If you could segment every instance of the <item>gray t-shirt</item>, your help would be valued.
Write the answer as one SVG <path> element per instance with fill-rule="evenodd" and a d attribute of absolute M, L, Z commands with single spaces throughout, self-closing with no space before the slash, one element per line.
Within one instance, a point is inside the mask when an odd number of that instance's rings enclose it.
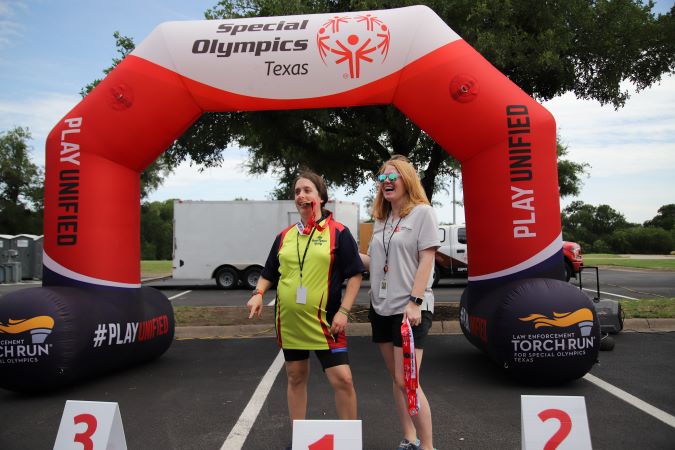
<path fill-rule="evenodd" d="M 385 221 L 378 220 L 374 223 L 373 232 L 368 252 L 371 258 L 370 265 L 370 273 L 371 287 L 370 296 L 373 307 L 378 314 L 388 316 L 403 313 L 410 297 L 419 262 L 419 251 L 440 246 L 438 235 L 438 222 L 433 208 L 429 205 L 421 204 L 414 207 L 412 211 L 398 222 L 390 217 Z M 434 296 L 431 288 L 433 281 L 433 268 L 424 295 L 424 302 L 421 309 L 433 312 L 434 308 Z M 382 280 L 386 278 L 386 298 L 379 297 Z M 385 260 L 387 260 L 388 272 L 384 272 Z M 385 253 L 385 245 L 388 251 L 388 259 Z"/>

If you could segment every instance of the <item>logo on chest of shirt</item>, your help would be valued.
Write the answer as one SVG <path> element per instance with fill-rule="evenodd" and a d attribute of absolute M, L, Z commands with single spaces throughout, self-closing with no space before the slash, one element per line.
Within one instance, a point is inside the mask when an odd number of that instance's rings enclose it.
<path fill-rule="evenodd" d="M 322 246 L 323 244 L 329 242 L 324 237 L 319 235 L 320 236 L 315 237 L 312 239 L 312 243 L 316 246 Z"/>

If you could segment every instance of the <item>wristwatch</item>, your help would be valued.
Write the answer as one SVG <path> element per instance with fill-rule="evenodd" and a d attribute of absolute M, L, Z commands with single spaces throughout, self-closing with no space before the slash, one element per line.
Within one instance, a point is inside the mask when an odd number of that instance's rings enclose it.
<path fill-rule="evenodd" d="M 416 297 L 410 294 L 409 301 L 414 303 L 419 306 L 420 306 L 423 304 L 424 300 L 423 298 Z"/>

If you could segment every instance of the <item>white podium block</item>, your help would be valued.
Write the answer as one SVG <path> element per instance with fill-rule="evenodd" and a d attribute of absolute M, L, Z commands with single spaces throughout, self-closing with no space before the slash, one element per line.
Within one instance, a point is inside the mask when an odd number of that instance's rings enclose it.
<path fill-rule="evenodd" d="M 361 420 L 294 420 L 293 425 L 293 431 L 292 450 L 362 450 L 362 425 Z"/>
<path fill-rule="evenodd" d="M 68 400 L 66 403 L 53 450 L 127 450 L 126 442 L 119 408 L 117 402 L 97 402 Z"/>
<path fill-rule="evenodd" d="M 588 450 L 592 449 L 584 396 L 539 396 L 521 395 L 521 416 L 522 450 Z"/>

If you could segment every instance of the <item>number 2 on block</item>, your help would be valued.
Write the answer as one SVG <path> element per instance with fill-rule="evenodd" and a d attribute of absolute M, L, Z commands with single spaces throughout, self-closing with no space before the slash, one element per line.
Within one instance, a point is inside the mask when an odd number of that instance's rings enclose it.
<path fill-rule="evenodd" d="M 97 428 L 97 422 L 96 417 L 90 414 L 81 414 L 76 416 L 75 416 L 73 420 L 75 425 L 82 423 L 86 424 L 86 428 L 83 432 L 75 434 L 74 438 L 74 442 L 77 442 L 83 444 L 83 450 L 93 450 L 93 443 L 91 439 Z"/>
<path fill-rule="evenodd" d="M 327 434 L 317 441 L 309 445 L 308 450 L 334 450 L 334 434 Z"/>
<path fill-rule="evenodd" d="M 559 409 L 547 409 L 539 413 L 538 417 L 544 422 L 550 419 L 558 419 L 560 426 L 556 433 L 551 437 L 544 447 L 544 450 L 555 450 L 570 433 L 572 426 L 572 421 L 570 417 L 566 412 Z"/>

